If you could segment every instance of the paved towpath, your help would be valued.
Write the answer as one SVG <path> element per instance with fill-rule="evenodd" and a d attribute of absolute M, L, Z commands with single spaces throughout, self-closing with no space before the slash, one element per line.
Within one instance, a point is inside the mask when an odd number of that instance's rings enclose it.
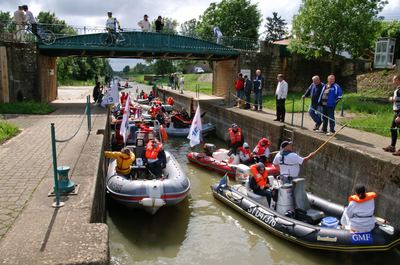
<path fill-rule="evenodd" d="M 12 226 L 24 208 L 39 185 L 51 170 L 52 166 L 52 162 L 50 134 L 50 123 L 55 123 L 56 133 L 56 139 L 63 139 L 67 138 L 76 132 L 81 126 L 78 136 L 86 135 L 87 129 L 87 123 L 84 113 L 85 103 L 85 97 L 91 90 L 87 88 L 63 88 L 59 89 L 59 99 L 52 103 L 58 110 L 48 115 L 8 115 L 8 121 L 17 125 L 22 129 L 21 133 L 0 146 L 0 241 Z M 61 143 L 57 143 L 57 152 L 59 153 L 69 144 L 73 144 L 73 139 L 71 142 Z M 92 112 L 97 113 L 105 113 L 104 109 L 92 106 Z M 92 117 L 95 119 L 96 115 Z"/>

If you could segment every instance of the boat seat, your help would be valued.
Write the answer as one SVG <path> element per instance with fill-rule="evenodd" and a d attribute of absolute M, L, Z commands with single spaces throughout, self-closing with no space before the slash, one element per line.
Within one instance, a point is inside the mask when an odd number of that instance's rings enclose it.
<path fill-rule="evenodd" d="M 296 219 L 312 224 L 316 224 L 320 222 L 321 219 L 325 216 L 324 212 L 317 210 L 311 208 L 305 189 L 305 178 L 297 178 L 292 180 L 293 188 L 293 194 L 295 210 L 296 215 Z"/>
<path fill-rule="evenodd" d="M 265 196 L 262 196 L 254 193 L 251 188 L 250 185 L 250 180 L 252 177 L 253 176 L 249 176 L 249 177 L 245 183 L 244 182 L 244 186 L 247 188 L 247 196 L 260 204 L 266 206 L 268 209 L 269 207 L 268 201 Z"/>

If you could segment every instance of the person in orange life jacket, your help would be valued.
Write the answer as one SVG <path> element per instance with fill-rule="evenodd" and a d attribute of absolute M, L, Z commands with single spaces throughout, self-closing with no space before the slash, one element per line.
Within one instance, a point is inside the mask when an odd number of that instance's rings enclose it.
<path fill-rule="evenodd" d="M 265 163 L 268 159 L 270 154 L 270 150 L 269 147 L 271 144 L 271 143 L 268 139 L 264 138 L 260 139 L 253 151 L 253 156 L 256 161 L 257 162 L 261 162 Z"/>
<path fill-rule="evenodd" d="M 260 162 L 258 163 L 250 166 L 250 170 L 252 174 L 252 175 L 249 181 L 250 181 L 250 187 L 253 191 L 254 193 L 259 195 L 262 196 L 266 196 L 269 205 L 271 201 L 271 196 L 272 192 L 269 188 L 270 186 L 268 180 L 268 173 L 266 169 L 265 171 L 265 165 Z"/>
<path fill-rule="evenodd" d="M 374 213 L 375 205 L 374 200 L 378 195 L 374 192 L 366 192 L 365 185 L 357 184 L 355 188 L 355 192 L 356 194 L 349 197 L 349 205 L 346 207 L 341 219 L 341 223 L 345 228 L 350 229 L 355 232 L 368 232 L 374 229 L 375 225 L 375 220 Z"/>
<path fill-rule="evenodd" d="M 397 76 L 394 76 L 392 81 L 394 85 L 396 88 L 392 97 L 389 98 L 389 101 L 393 103 L 393 107 L 394 115 L 392 120 L 391 129 L 391 144 L 383 149 L 384 151 L 393 153 L 393 155 L 398 156 L 400 156 L 400 149 L 396 151 L 396 146 L 398 135 L 398 131 L 400 127 L 400 79 L 400 75 L 395 75 Z"/>
<path fill-rule="evenodd" d="M 166 167 L 166 157 L 165 152 L 162 147 L 164 146 L 156 139 L 152 140 L 151 140 L 147 143 L 146 148 L 145 156 L 148 166 L 149 171 L 156 177 L 161 177 L 162 175 L 162 169 Z"/>
<path fill-rule="evenodd" d="M 276 168 L 280 170 L 280 175 L 284 178 L 284 182 L 290 181 L 292 178 L 296 178 L 299 176 L 300 166 L 301 165 L 309 160 L 315 156 L 315 152 L 311 152 L 308 156 L 304 157 L 299 156 L 298 154 L 293 151 L 293 146 L 292 142 L 288 141 L 283 141 L 281 144 L 281 149 L 279 153 L 274 157 L 273 163 Z"/>
<path fill-rule="evenodd" d="M 240 163 L 247 165 L 250 165 L 252 162 L 252 155 L 250 149 L 250 147 L 247 142 L 243 143 L 243 146 L 239 147 L 239 155 Z"/>
<path fill-rule="evenodd" d="M 167 104 L 173 106 L 174 104 L 174 99 L 172 97 L 168 97 L 167 102 Z"/>
<path fill-rule="evenodd" d="M 160 106 L 153 104 L 151 108 L 149 109 L 149 113 L 152 119 L 155 119 L 156 117 L 156 116 L 161 108 Z"/>
<path fill-rule="evenodd" d="M 129 175 L 131 171 L 131 166 L 132 164 L 135 160 L 135 156 L 132 151 L 129 148 L 126 147 L 122 148 L 120 152 L 105 151 L 104 154 L 106 158 L 111 158 L 116 159 L 116 163 L 117 163 L 116 167 L 116 171 L 118 174 L 125 175 Z"/>
<path fill-rule="evenodd" d="M 228 132 L 228 146 L 230 150 L 228 154 L 229 156 L 232 154 L 237 154 L 237 149 L 244 144 L 244 139 L 241 128 L 235 123 L 233 123 L 229 129 Z"/>

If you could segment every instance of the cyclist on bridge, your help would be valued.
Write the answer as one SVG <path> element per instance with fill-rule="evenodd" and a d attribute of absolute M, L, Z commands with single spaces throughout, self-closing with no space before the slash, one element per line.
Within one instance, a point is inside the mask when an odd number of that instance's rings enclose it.
<path fill-rule="evenodd" d="M 108 16 L 108 18 L 106 22 L 106 30 L 110 33 L 115 34 L 117 30 L 117 26 L 118 26 L 118 30 L 121 30 L 120 24 L 118 20 L 117 19 L 112 17 L 112 12 L 107 12 Z"/>

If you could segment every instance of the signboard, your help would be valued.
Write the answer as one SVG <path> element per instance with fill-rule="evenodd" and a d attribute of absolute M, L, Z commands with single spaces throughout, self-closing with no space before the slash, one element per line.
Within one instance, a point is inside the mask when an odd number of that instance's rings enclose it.
<path fill-rule="evenodd" d="M 241 68 L 240 73 L 242 73 L 244 78 L 245 75 L 247 75 L 250 80 L 251 78 L 251 70 L 249 69 L 242 69 Z"/>

